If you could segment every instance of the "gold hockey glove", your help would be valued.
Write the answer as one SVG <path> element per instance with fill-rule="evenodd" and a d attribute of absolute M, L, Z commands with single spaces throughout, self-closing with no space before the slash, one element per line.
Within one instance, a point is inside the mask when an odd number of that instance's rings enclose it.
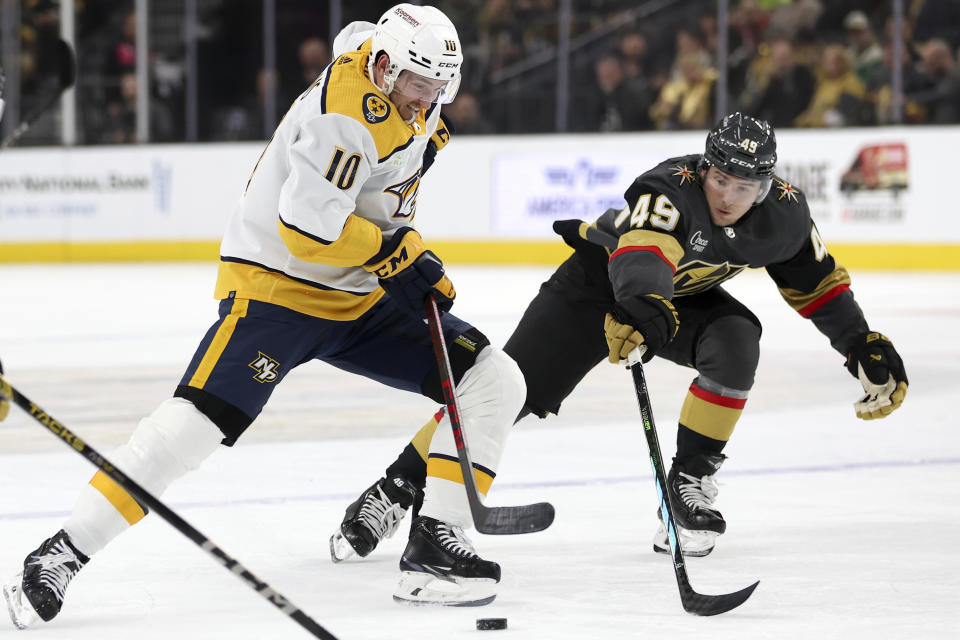
<path fill-rule="evenodd" d="M 604 329 L 609 350 L 609 362 L 619 364 L 635 348 L 641 348 L 641 359 L 645 364 L 666 344 L 676 335 L 679 327 L 679 317 L 672 303 L 667 299 L 655 294 L 649 294 L 642 296 L 632 297 L 616 302 L 611 313 L 605 314 Z"/>
<path fill-rule="evenodd" d="M 380 285 L 395 302 L 405 310 L 421 317 L 425 317 L 425 302 L 428 294 L 433 293 L 440 311 L 448 311 L 452 306 L 456 293 L 452 283 L 446 275 L 441 261 L 433 252 L 426 249 L 419 233 L 411 227 L 400 227 L 390 239 L 384 241 L 380 251 L 364 264 L 364 268 L 378 277 Z"/>
<path fill-rule="evenodd" d="M 861 382 L 865 395 L 854 404 L 857 417 L 866 420 L 882 418 L 900 407 L 904 400 L 908 389 L 908 381 L 902 360 L 889 339 L 879 332 L 867 332 L 859 336 L 848 352 L 846 366 L 849 372 Z"/>

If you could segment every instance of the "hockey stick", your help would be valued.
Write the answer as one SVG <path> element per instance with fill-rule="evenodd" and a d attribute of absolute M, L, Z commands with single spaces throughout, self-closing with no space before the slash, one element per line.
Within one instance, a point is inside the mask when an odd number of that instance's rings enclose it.
<path fill-rule="evenodd" d="M 120 471 L 94 449 L 37 405 L 24 396 L 0 374 L 0 395 L 17 405 L 66 444 L 89 461 L 135 498 L 140 503 L 145 505 L 208 553 L 219 563 L 241 579 L 270 603 L 295 621 L 313 636 L 325 640 L 338 639 L 304 612 L 258 577 L 134 481 Z"/>
<path fill-rule="evenodd" d="M 15 129 L 5 138 L 0 143 L 0 149 L 6 148 L 16 143 L 47 110 L 58 101 L 64 92 L 73 86 L 76 78 L 76 68 L 74 52 L 69 44 L 61 38 L 57 43 L 58 71 L 57 86 L 55 90 L 48 98 L 31 110 Z"/>
<path fill-rule="evenodd" d="M 480 533 L 498 535 L 530 533 L 544 530 L 552 524 L 556 513 L 553 505 L 545 502 L 520 506 L 487 507 L 482 502 L 478 491 L 464 431 L 460 418 L 454 380 L 436 301 L 432 295 L 427 297 L 426 308 L 427 318 L 440 377 L 444 401 L 447 406 L 469 505 L 476 528 Z"/>
<path fill-rule="evenodd" d="M 706 616 L 721 614 L 736 608 L 748 599 L 758 585 L 759 581 L 737 592 L 721 595 L 707 595 L 696 592 L 690 584 L 687 574 L 680 541 L 675 528 L 674 512 L 667 489 L 666 475 L 649 399 L 646 381 L 638 349 L 634 349 L 628 356 L 628 365 L 632 374 L 655 481 L 663 521 L 668 534 L 669 544 L 682 605 L 687 612 L 697 615 Z"/>

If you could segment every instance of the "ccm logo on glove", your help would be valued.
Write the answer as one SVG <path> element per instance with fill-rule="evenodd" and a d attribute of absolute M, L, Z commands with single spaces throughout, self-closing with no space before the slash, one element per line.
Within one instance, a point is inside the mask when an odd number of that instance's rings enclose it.
<path fill-rule="evenodd" d="M 452 283 L 446 275 L 441 261 L 433 252 L 426 249 L 419 232 L 410 227 L 400 227 L 389 240 L 384 241 L 380 251 L 364 264 L 364 268 L 378 277 L 380 285 L 395 302 L 407 311 L 419 316 L 425 316 L 424 305 L 428 294 L 433 294 L 441 311 L 448 311 L 452 306 L 456 293 Z"/>

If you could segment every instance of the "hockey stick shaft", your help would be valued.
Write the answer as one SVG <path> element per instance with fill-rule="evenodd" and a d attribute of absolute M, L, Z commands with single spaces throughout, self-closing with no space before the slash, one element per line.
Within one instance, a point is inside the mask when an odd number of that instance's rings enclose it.
<path fill-rule="evenodd" d="M 757 582 L 737 592 L 721 595 L 708 595 L 697 593 L 690 584 L 686 569 L 679 536 L 676 530 L 674 512 L 669 494 L 664 463 L 654 421 L 643 366 L 636 348 L 629 356 L 628 361 L 633 379 L 660 506 L 661 517 L 666 528 L 673 565 L 683 607 L 689 613 L 705 616 L 721 614 L 735 608 L 747 600 L 760 582 Z"/>
<path fill-rule="evenodd" d="M 443 396 L 448 412 L 468 500 L 475 526 L 480 533 L 500 535 L 530 533 L 546 529 L 553 522 L 555 515 L 554 507 L 547 502 L 521 506 L 487 507 L 482 502 L 476 483 L 467 443 L 460 416 L 454 380 L 437 304 L 433 296 L 428 296 L 425 307 L 435 356 L 440 375 Z"/>
<path fill-rule="evenodd" d="M 76 76 L 76 64 L 73 50 L 67 42 L 61 39 L 57 41 L 58 64 L 58 83 L 54 92 L 27 114 L 10 134 L 0 142 L 0 149 L 4 149 L 14 144 L 29 130 L 31 126 L 57 102 L 66 90 L 73 86 Z"/>
<path fill-rule="evenodd" d="M 290 601 L 258 577 L 138 484 L 124 474 L 86 442 L 17 390 L 0 373 L 0 394 L 18 406 L 39 423 L 99 469 L 142 504 L 146 506 L 195 543 L 269 602 L 296 622 L 313 636 L 325 640 L 338 639 Z"/>

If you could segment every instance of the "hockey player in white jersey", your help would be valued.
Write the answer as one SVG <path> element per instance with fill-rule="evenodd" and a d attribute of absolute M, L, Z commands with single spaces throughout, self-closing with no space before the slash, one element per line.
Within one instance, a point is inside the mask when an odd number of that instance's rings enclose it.
<path fill-rule="evenodd" d="M 377 24 L 353 23 L 335 40 L 333 62 L 291 107 L 257 162 L 223 239 L 215 295 L 220 301 L 219 317 L 202 340 L 173 396 L 140 422 L 127 443 L 109 456 L 124 473 L 156 496 L 222 445 L 232 446 L 260 412 L 276 385 L 296 366 L 312 359 L 442 402 L 440 380 L 425 319 L 425 299 L 430 294 L 448 312 L 456 294 L 439 258 L 427 249 L 413 225 L 420 177 L 451 134 L 440 115 L 440 105 L 455 97 L 463 58 L 456 30 L 443 13 L 432 7 L 400 4 L 387 11 Z M 482 559 L 462 532 L 472 523 L 451 429 L 434 436 L 424 500 L 403 556 L 395 599 L 414 603 L 476 605 L 492 602 L 500 576 L 499 564 Z M 93 555 L 146 515 L 146 509 L 100 471 L 85 487 L 64 526 L 25 558 L 22 572 L 3 587 L 14 624 L 22 629 L 40 620 L 51 621 L 60 611 L 68 584 Z M 524 380 L 516 364 L 469 324 L 447 312 L 441 317 L 479 486 L 485 494 L 496 473 L 507 433 L 525 398 Z"/>

